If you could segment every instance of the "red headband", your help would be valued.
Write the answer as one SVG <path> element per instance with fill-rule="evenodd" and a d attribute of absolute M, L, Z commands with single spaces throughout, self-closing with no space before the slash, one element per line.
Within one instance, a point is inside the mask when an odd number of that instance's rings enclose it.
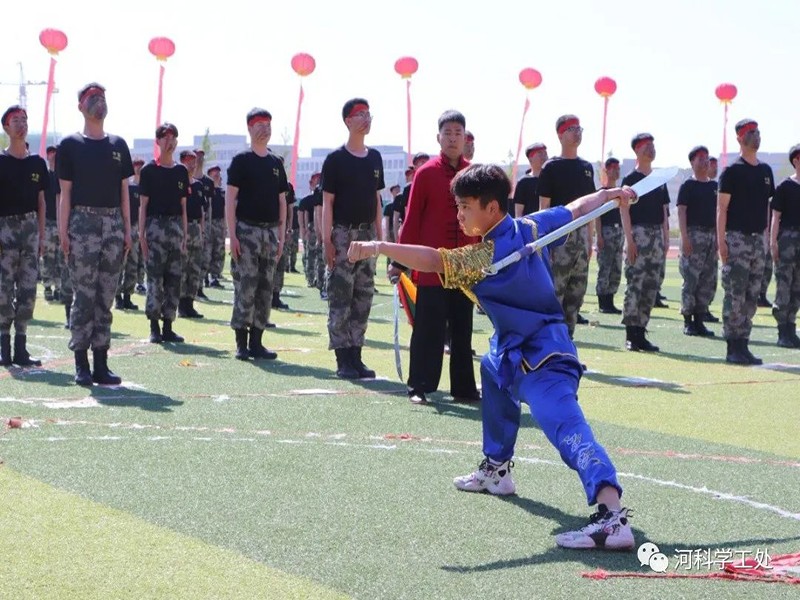
<path fill-rule="evenodd" d="M 250 119 L 247 124 L 249 128 L 257 123 L 262 122 L 271 123 L 271 118 L 265 115 L 256 115 Z"/>
<path fill-rule="evenodd" d="M 98 94 L 104 95 L 104 91 L 98 87 L 91 87 L 84 91 L 79 100 L 81 102 L 88 96 L 92 96 Z"/>
<path fill-rule="evenodd" d="M 25 115 L 27 118 L 27 113 L 25 109 L 21 108 L 18 108 L 18 109 L 8 112 L 5 116 L 4 120 L 2 124 L 4 126 L 8 125 L 8 123 L 12 116 L 17 115 L 15 114 L 21 113 Z"/>
<path fill-rule="evenodd" d="M 354 105 L 348 115 L 348 118 L 352 117 L 357 113 L 363 111 L 369 111 L 369 106 L 365 104 L 361 103 Z"/>
<path fill-rule="evenodd" d="M 758 129 L 758 124 L 755 122 L 751 122 L 742 126 L 737 133 L 737 137 L 744 137 L 748 132 Z"/>
<path fill-rule="evenodd" d="M 636 143 L 634 146 L 634 152 L 638 151 L 638 150 L 641 146 L 654 141 L 654 139 L 652 138 L 644 138 Z"/>
<path fill-rule="evenodd" d="M 578 126 L 580 122 L 577 118 L 572 118 L 574 119 L 569 119 L 564 122 L 558 127 L 557 132 L 558 134 L 562 134 L 568 129 L 574 126 Z"/>
<path fill-rule="evenodd" d="M 543 144 L 529 149 L 526 153 L 526 158 L 530 156 L 530 155 L 538 152 L 547 149 L 545 145 Z"/>

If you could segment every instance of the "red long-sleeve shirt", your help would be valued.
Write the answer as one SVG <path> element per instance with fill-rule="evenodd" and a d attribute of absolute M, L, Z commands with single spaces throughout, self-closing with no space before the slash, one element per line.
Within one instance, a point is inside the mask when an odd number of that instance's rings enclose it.
<path fill-rule="evenodd" d="M 406 215 L 398 242 L 404 244 L 411 244 L 450 249 L 465 246 L 480 241 L 479 237 L 468 236 L 463 233 L 457 219 L 457 209 L 454 196 L 450 193 L 450 183 L 458 171 L 468 166 L 468 162 L 461 156 L 457 169 L 453 167 L 446 156 L 440 154 L 420 167 L 414 177 L 407 206 Z M 437 273 L 419 273 L 417 281 L 419 286 L 440 286 L 441 282 Z"/>

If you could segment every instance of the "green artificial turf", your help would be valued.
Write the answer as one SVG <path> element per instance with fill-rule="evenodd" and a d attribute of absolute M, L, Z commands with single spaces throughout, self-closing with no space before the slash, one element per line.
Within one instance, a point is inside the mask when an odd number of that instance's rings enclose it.
<path fill-rule="evenodd" d="M 81 598 L 320 597 L 334 592 L 357 598 L 562 598 L 570 596 L 629 598 L 789 598 L 789 586 L 704 580 L 584 579 L 580 574 L 596 570 L 647 573 L 632 553 L 576 552 L 556 548 L 553 534 L 583 525 L 589 513 L 581 486 L 525 412 L 516 457 L 517 496 L 507 499 L 456 492 L 451 478 L 471 471 L 480 459 L 480 408 L 451 403 L 446 372 L 430 407 L 411 407 L 394 370 L 391 288 L 380 281 L 364 355 L 382 379 L 354 382 L 336 380 L 327 340 L 325 306 L 299 275 L 287 275 L 286 301 L 293 310 L 272 313 L 278 328 L 265 333 L 265 344 L 279 352 L 279 361 L 254 364 L 234 360 L 230 315 L 231 289 L 207 291 L 212 301 L 197 303 L 206 320 L 175 322 L 187 344 L 158 346 L 147 343 L 147 322 L 142 312 L 116 313 L 110 363 L 127 387 L 82 389 L 71 384 L 72 364 L 58 306 L 39 301 L 28 341 L 32 351 L 46 357 L 45 369 L 0 371 L 0 414 L 25 418 L 28 428 L 7 430 L 0 439 L 3 548 L 14 547 L 9 561 L 0 561 L 1 581 L 27 582 L 29 597 Z M 723 341 L 682 336 L 676 262 L 670 261 L 665 289 L 671 308 L 654 311 L 648 336 L 663 349 L 658 355 L 625 352 L 620 317 L 599 314 L 590 294 L 582 311 L 593 323 L 576 330 L 580 358 L 590 367 L 581 384 L 580 402 L 590 422 L 617 465 L 638 543 L 651 540 L 675 563 L 677 550 L 797 552 L 800 548 L 800 423 L 797 417 L 800 352 L 778 348 L 770 311 L 760 308 L 750 347 L 767 363 L 763 369 L 725 365 Z M 473 347 L 485 351 L 491 327 L 485 317 L 476 316 Z M 24 542 L 11 532 L 30 522 Z M 407 346 L 410 329 L 403 324 L 400 341 Z"/>

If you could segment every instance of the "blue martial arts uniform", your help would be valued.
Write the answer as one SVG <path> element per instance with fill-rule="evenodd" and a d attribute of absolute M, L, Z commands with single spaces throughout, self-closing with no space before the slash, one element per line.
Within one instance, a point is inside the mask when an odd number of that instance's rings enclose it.
<path fill-rule="evenodd" d="M 499 464 L 512 458 L 520 424 L 520 401 L 526 403 L 548 439 L 559 451 L 564 462 L 578 473 L 590 504 L 595 504 L 598 491 L 609 484 L 622 493 L 615 469 L 603 447 L 597 442 L 578 404 L 577 391 L 582 369 L 575 347 L 569 336 L 562 309 L 556 297 L 550 271 L 547 247 L 505 268 L 495 275 L 486 275 L 482 270 L 540 237 L 570 222 L 573 214 L 565 207 L 556 207 L 516 219 L 507 215 L 485 235 L 480 243 L 456 249 L 439 249 L 445 267 L 442 279 L 444 288 L 458 288 L 483 308 L 495 328 L 488 352 L 481 361 L 483 444 L 484 455 Z"/>

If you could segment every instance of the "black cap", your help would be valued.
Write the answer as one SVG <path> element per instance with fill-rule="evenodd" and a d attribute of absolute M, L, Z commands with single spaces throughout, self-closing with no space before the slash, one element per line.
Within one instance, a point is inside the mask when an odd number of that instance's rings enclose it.
<path fill-rule="evenodd" d="M 605 161 L 604 165 L 606 169 L 612 165 L 613 164 L 619 165 L 620 161 L 614 157 L 610 157 Z"/>
<path fill-rule="evenodd" d="M 525 157 L 528 158 L 530 154 L 536 152 L 540 150 L 546 150 L 546 145 L 540 142 L 536 142 L 528 146 L 525 150 Z"/>
<path fill-rule="evenodd" d="M 635 151 L 638 144 L 644 141 L 653 141 L 654 137 L 648 133 L 639 133 L 633 137 L 631 141 L 631 148 Z"/>
<path fill-rule="evenodd" d="M 702 145 L 698 145 L 691 149 L 687 157 L 691 163 L 699 152 L 704 152 L 707 154 L 709 153 L 708 148 Z"/>
<path fill-rule="evenodd" d="M 168 122 L 164 122 L 163 124 L 159 126 L 156 130 L 156 139 L 160 139 L 166 136 L 170 132 L 176 137 L 178 137 L 178 131 L 177 127 L 173 124 Z"/>
<path fill-rule="evenodd" d="M 755 120 L 748 118 L 743 119 L 736 123 L 735 127 L 735 131 L 738 136 L 743 128 L 754 125 L 757 129 L 758 124 Z"/>
<path fill-rule="evenodd" d="M 12 105 L 3 113 L 1 122 L 3 126 L 6 126 L 8 118 L 13 114 L 17 112 L 23 112 L 27 117 L 27 112 L 22 106 L 18 105 Z"/>
<path fill-rule="evenodd" d="M 794 167 L 793 160 L 799 156 L 800 156 L 800 144 L 796 144 L 790 148 L 789 155 L 790 165 L 791 163 Z"/>

